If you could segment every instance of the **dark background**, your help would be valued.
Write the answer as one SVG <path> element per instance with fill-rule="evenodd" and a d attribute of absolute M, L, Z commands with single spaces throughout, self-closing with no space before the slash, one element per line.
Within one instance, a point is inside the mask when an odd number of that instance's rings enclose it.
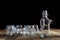
<path fill-rule="evenodd" d="M 0 29 L 2 29 L 6 28 L 6 25 L 39 25 L 39 21 L 40 21 L 42 15 L 42 11 L 45 10 L 47 10 L 49 15 L 48 17 L 50 17 L 48 18 L 53 20 L 53 23 L 51 24 L 51 28 L 60 28 L 60 14 L 59 16 L 60 10 L 59 11 L 60 8 L 59 7 L 51 6 L 50 4 L 46 6 L 45 4 L 40 5 L 39 2 L 35 3 L 36 2 L 32 2 L 31 4 L 26 3 L 22 4 L 22 3 L 18 5 L 19 4 L 15 4 L 9 5 L 11 4 L 5 5 L 5 4 L 1 6 L 0 20 Z M 42 7 L 42 5 L 43 5 L 43 6 Z M 50 5 L 50 6 L 49 7 L 49 5 Z"/>

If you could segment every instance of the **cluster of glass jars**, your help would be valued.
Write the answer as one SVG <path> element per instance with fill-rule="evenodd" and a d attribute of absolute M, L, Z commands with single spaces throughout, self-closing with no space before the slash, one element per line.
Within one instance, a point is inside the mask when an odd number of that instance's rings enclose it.
<path fill-rule="evenodd" d="M 18 35 L 16 34 L 25 35 L 36 35 L 37 31 L 38 25 L 23 25 L 25 26 L 19 25 L 7 25 L 6 27 L 7 35 Z"/>

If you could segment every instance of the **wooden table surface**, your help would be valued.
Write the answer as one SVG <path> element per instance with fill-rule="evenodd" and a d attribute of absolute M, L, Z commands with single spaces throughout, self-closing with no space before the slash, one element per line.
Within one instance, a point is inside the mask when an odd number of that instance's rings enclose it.
<path fill-rule="evenodd" d="M 10 36 L 11 37 L 6 36 L 6 30 L 4 29 L 5 30 L 0 30 L 0 36 L 1 34 L 0 39 L 1 40 L 60 40 L 60 29 L 51 29 L 50 33 L 51 32 L 50 36 L 51 35 L 50 37 L 43 37 L 45 38 L 37 37 L 33 36 L 35 37 L 24 37 L 26 38 L 22 37 L 20 37 L 16 36 L 18 37 Z M 45 33 L 47 33 L 47 30 L 45 30 Z M 39 30 L 38 32 L 40 32 Z M 57 35 L 57 36 L 56 37 L 56 35 Z"/>

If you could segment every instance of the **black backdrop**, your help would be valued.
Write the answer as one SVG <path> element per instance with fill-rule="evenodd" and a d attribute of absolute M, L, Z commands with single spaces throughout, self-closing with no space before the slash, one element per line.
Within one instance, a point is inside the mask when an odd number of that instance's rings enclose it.
<path fill-rule="evenodd" d="M 59 9 L 60 8 L 52 7 L 48 7 L 44 6 L 40 7 L 42 6 L 38 3 L 37 4 L 35 3 L 31 4 L 26 4 L 22 5 L 24 4 L 17 6 L 19 5 L 14 5 L 4 6 L 6 5 L 2 6 L 0 18 L 0 29 L 2 29 L 6 28 L 6 25 L 12 25 L 10 24 L 15 25 L 37 25 L 35 24 L 39 25 L 39 20 L 40 22 L 42 12 L 43 10 L 47 10 L 49 15 L 48 17 L 53 20 L 53 24 L 51 24 L 51 28 L 60 28 L 60 24 L 59 26 L 60 22 L 60 17 L 59 12 L 60 14 Z"/>

